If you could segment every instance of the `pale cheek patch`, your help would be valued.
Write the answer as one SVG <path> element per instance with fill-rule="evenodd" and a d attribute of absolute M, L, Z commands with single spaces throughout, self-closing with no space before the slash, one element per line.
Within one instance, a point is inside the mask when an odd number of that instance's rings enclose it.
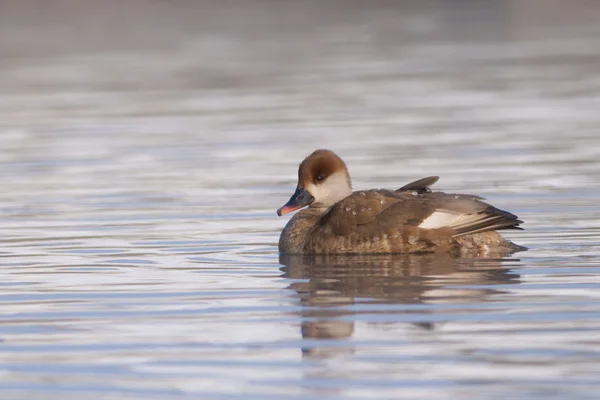
<path fill-rule="evenodd" d="M 444 212 L 435 211 L 419 225 L 419 228 L 428 229 L 436 229 L 450 226 L 457 221 L 460 217 L 460 215 Z"/>
<path fill-rule="evenodd" d="M 318 185 L 310 184 L 306 185 L 306 190 L 312 195 L 315 200 L 314 202 L 316 205 L 329 207 L 348 196 L 352 193 L 352 190 L 348 183 L 346 174 L 340 172 L 336 172 L 330 176 L 322 183 Z"/>
<path fill-rule="evenodd" d="M 322 198 L 323 194 L 321 188 L 312 184 L 307 184 L 309 185 L 305 185 L 305 188 L 315 200 L 316 202 L 321 196 Z"/>

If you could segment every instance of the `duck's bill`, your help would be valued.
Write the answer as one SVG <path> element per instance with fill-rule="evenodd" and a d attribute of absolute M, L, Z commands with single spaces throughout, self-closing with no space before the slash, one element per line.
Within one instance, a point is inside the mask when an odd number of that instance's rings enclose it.
<path fill-rule="evenodd" d="M 287 203 L 277 210 L 277 214 L 280 216 L 297 210 L 302 208 L 310 204 L 315 199 L 303 188 L 297 188 L 296 190 Z"/>

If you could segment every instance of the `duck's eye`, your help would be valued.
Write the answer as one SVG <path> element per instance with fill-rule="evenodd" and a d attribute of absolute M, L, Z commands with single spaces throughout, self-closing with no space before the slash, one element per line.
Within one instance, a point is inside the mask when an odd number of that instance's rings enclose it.
<path fill-rule="evenodd" d="M 319 174 L 319 175 L 316 176 L 316 180 L 319 181 L 319 182 L 324 180 L 324 176 Z"/>

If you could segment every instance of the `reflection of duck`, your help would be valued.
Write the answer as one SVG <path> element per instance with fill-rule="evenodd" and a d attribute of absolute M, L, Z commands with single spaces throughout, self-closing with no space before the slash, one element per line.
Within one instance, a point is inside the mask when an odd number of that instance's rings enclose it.
<path fill-rule="evenodd" d="M 354 332 L 354 321 L 347 316 L 368 312 L 368 305 L 387 304 L 432 304 L 481 302 L 488 296 L 499 292 L 488 288 L 464 288 L 471 285 L 486 285 L 518 283 L 518 275 L 510 274 L 502 259 L 470 259 L 454 257 L 446 253 L 424 254 L 329 255 L 280 255 L 280 264 L 284 265 L 284 277 L 309 281 L 292 283 L 289 288 L 297 292 L 302 305 L 307 307 L 302 311 L 302 338 L 307 339 L 343 339 L 351 337 Z M 420 328 L 433 329 L 434 325 L 427 316 L 435 312 L 431 310 L 393 307 L 385 311 L 377 310 L 379 314 L 398 315 L 398 322 L 407 321 L 414 323 Z M 308 355 L 338 353 L 341 348 L 328 348 L 319 346 L 304 350 Z M 365 312 L 343 306 L 358 304 L 365 304 Z M 414 314 L 417 318 L 406 318 L 406 314 Z"/>
<path fill-rule="evenodd" d="M 308 206 L 308 208 L 299 212 L 288 222 L 280 237 L 279 252 L 290 253 L 341 254 L 348 253 L 399 253 L 449 251 L 464 248 L 475 252 L 495 247 L 521 251 L 522 248 L 502 238 L 496 231 L 503 229 L 522 229 L 517 226 L 522 223 L 515 215 L 496 208 L 484 202 L 478 196 L 449 194 L 430 191 L 429 187 L 437 181 L 438 177 L 429 177 L 411 183 L 395 191 L 382 189 L 352 192 L 351 180 L 344 161 L 333 152 L 326 150 L 316 150 L 299 165 L 297 189 L 288 202 L 276 212 L 280 215 Z"/>

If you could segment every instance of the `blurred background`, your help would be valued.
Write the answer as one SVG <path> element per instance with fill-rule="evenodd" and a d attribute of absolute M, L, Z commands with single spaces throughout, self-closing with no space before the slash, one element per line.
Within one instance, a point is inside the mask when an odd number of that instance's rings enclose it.
<path fill-rule="evenodd" d="M 483 393 L 489 398 L 592 398 L 600 370 L 599 335 L 600 162 L 600 2 L 578 0 L 432 1 L 277 0 L 171 1 L 153 0 L 0 0 L 0 303 L 0 392 L 3 398 L 205 398 L 395 398 L 476 396 Z M 478 264 L 432 259 L 313 261 L 279 261 L 277 250 L 278 235 L 287 220 L 274 213 L 294 191 L 298 163 L 315 148 L 331 148 L 346 160 L 356 188 L 395 187 L 428 175 L 441 175 L 438 189 L 478 194 L 524 219 L 526 231 L 506 235 L 531 250 L 510 261 Z"/>

